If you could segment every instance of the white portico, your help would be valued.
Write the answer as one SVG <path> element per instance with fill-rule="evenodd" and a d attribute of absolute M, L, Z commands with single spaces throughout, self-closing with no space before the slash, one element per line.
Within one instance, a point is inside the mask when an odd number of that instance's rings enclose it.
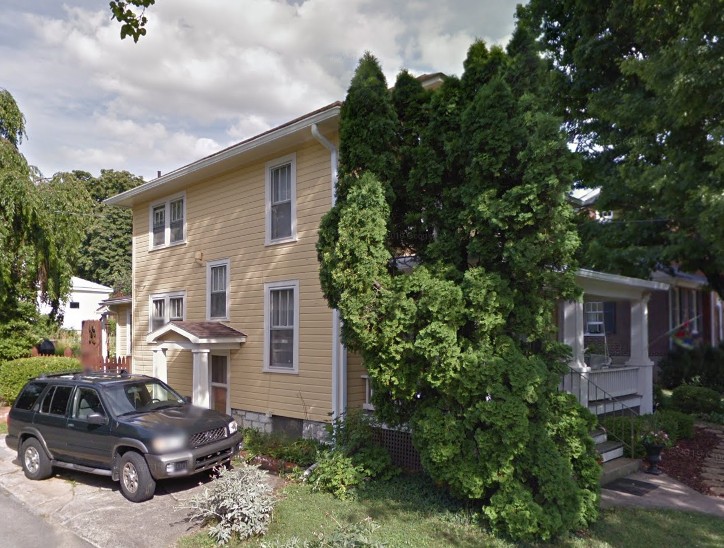
<path fill-rule="evenodd" d="M 246 340 L 245 334 L 224 324 L 216 322 L 171 321 L 147 336 L 147 342 L 153 346 L 153 375 L 167 383 L 168 371 L 166 352 L 170 349 L 187 350 L 192 353 L 192 403 L 202 407 L 212 407 L 212 390 L 215 378 L 211 368 L 211 356 L 228 354 L 231 350 L 239 349 Z M 224 378 L 229 376 L 228 358 L 223 364 Z M 228 409 L 228 396 L 221 407 Z"/>

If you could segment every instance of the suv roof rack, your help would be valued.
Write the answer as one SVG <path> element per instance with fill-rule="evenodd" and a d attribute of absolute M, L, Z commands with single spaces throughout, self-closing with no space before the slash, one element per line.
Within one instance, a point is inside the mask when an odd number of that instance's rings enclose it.
<path fill-rule="evenodd" d="M 152 378 L 147 375 L 129 373 L 125 368 L 118 371 L 104 371 L 90 370 L 78 371 L 78 370 L 55 373 L 43 373 L 35 379 L 61 378 L 60 377 L 68 376 L 75 380 L 80 380 L 85 379 L 89 380 L 114 379 L 126 379 L 132 376 L 137 377 L 143 377 Z"/>

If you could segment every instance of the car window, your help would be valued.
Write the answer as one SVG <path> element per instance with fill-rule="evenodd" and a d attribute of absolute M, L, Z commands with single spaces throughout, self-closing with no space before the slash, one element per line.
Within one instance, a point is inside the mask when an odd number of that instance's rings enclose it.
<path fill-rule="evenodd" d="M 72 415 L 72 417 L 83 420 L 87 419 L 88 415 L 95 413 L 105 414 L 100 398 L 96 390 L 90 388 L 80 387 L 77 391 L 74 400 Z"/>
<path fill-rule="evenodd" d="M 43 390 L 47 385 L 47 383 L 39 382 L 31 382 L 24 389 L 16 401 L 15 405 L 16 409 L 31 410 L 35 404 Z"/>
<path fill-rule="evenodd" d="M 41 406 L 41 412 L 57 415 L 65 415 L 72 390 L 72 387 L 68 386 L 57 386 L 50 390 L 46 395 Z"/>
<path fill-rule="evenodd" d="M 185 403 L 182 397 L 166 385 L 158 381 L 148 380 L 114 385 L 110 386 L 105 390 L 106 400 L 115 416 L 127 413 L 148 411 L 164 407 L 181 405 Z"/>

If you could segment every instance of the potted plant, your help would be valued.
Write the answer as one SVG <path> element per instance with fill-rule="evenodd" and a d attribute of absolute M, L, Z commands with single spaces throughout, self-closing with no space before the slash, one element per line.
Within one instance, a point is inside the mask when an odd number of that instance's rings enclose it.
<path fill-rule="evenodd" d="M 646 457 L 650 467 L 646 471 L 646 473 L 657 475 L 661 473 L 658 464 L 661 460 L 661 453 L 664 448 L 670 446 L 671 442 L 670 438 L 666 432 L 662 430 L 650 430 L 642 435 L 641 441 L 646 451 Z"/>

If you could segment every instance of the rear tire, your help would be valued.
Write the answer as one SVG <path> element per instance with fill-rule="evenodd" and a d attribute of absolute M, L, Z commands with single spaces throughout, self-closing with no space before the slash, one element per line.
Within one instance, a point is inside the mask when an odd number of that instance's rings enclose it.
<path fill-rule="evenodd" d="M 120 466 L 120 489 L 125 498 L 133 502 L 142 502 L 151 499 L 154 495 L 156 482 L 152 476 L 144 457 L 135 451 L 128 451 L 121 457 Z"/>
<path fill-rule="evenodd" d="M 21 447 L 20 456 L 21 463 L 26 477 L 32 480 L 42 480 L 52 476 L 52 465 L 42 445 L 38 439 L 31 437 L 24 441 Z"/>

